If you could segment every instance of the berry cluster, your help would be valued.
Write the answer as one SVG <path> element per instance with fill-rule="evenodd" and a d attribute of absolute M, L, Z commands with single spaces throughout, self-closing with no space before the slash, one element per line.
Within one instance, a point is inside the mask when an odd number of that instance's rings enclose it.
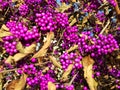
<path fill-rule="evenodd" d="M 41 12 L 43 13 L 38 13 L 37 12 L 35 21 L 40 28 L 41 31 L 53 31 L 57 29 L 57 24 L 56 26 L 57 22 L 54 20 L 53 15 L 51 12 L 45 12 L 47 13 Z"/>
<path fill-rule="evenodd" d="M 27 30 L 29 29 L 27 27 L 22 24 L 24 23 L 18 22 L 18 23 L 14 21 L 10 21 L 12 22 L 7 22 L 6 26 L 9 28 L 11 33 L 17 38 L 21 40 L 24 45 L 25 42 L 25 46 L 30 45 L 35 39 L 36 41 L 39 40 L 40 35 L 38 30 L 36 26 L 33 26 L 31 30 Z M 27 44 L 26 42 L 27 40 Z"/>
<path fill-rule="evenodd" d="M 99 36 L 98 34 L 98 38 L 95 38 L 87 34 L 90 34 L 90 32 L 84 32 L 83 36 L 79 39 L 78 46 L 79 44 L 79 50 L 82 54 L 86 54 L 86 53 L 91 55 L 93 57 L 97 57 L 102 55 L 106 55 L 106 54 L 110 53 L 119 48 L 119 47 L 116 40 L 115 41 L 114 37 L 110 34 L 106 36 L 100 34 Z"/>
<path fill-rule="evenodd" d="M 25 16 L 29 13 L 29 9 L 27 5 L 25 4 L 21 5 L 19 8 L 19 12 L 21 16 Z"/>
<path fill-rule="evenodd" d="M 15 40 L 15 37 L 13 36 L 7 36 L 3 38 L 4 42 L 4 48 L 7 50 L 5 51 L 11 55 L 12 55 L 16 53 L 17 53 L 17 49 L 16 48 L 17 42 L 13 40 Z"/>
<path fill-rule="evenodd" d="M 65 53 L 62 54 L 60 58 L 60 61 L 62 65 L 62 68 L 65 70 L 70 64 L 74 64 L 74 68 L 78 69 L 82 68 L 82 66 L 80 62 L 82 58 L 82 56 L 79 56 L 75 53 L 71 53 L 69 54 L 65 52 Z"/>
<path fill-rule="evenodd" d="M 58 21 L 58 25 L 60 28 L 62 27 L 66 28 L 64 27 L 69 26 L 68 17 L 65 13 L 57 13 L 56 18 L 57 23 Z"/>
<path fill-rule="evenodd" d="M 63 46 L 62 44 L 63 48 L 69 49 L 68 48 L 75 44 L 77 44 L 79 38 L 78 34 L 78 30 L 77 26 L 73 26 L 73 27 L 68 26 L 65 30 L 64 34 L 63 35 Z"/>

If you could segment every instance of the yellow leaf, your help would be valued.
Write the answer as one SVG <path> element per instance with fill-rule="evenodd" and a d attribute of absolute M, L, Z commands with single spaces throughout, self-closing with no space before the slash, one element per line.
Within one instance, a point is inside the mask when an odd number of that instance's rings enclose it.
<path fill-rule="evenodd" d="M 48 82 L 48 90 L 56 90 L 56 87 L 54 83 L 50 82 Z"/>
<path fill-rule="evenodd" d="M 77 21 L 75 17 L 70 24 L 70 26 L 74 25 L 76 22 Z"/>
<path fill-rule="evenodd" d="M 73 51 L 78 48 L 78 45 L 73 45 L 75 46 L 69 47 L 71 48 L 67 50 L 68 53 L 72 51 Z"/>
<path fill-rule="evenodd" d="M 13 35 L 9 32 L 0 30 L 0 38 L 7 36 Z"/>
<path fill-rule="evenodd" d="M 15 86 L 14 90 L 24 90 L 26 84 L 26 80 L 27 76 L 26 74 L 23 74 L 19 80 L 19 82 L 15 84 Z"/>
<path fill-rule="evenodd" d="M 9 27 L 8 29 L 4 23 L 1 28 L 1 30 L 9 31 Z"/>
<path fill-rule="evenodd" d="M 18 53 L 14 55 L 13 58 L 15 62 L 19 61 L 20 60 L 29 54 L 20 53 Z"/>
<path fill-rule="evenodd" d="M 66 3 L 62 3 L 62 5 L 58 8 L 56 8 L 60 11 L 58 12 L 64 12 L 64 11 L 69 9 L 72 5 L 71 4 L 67 5 Z"/>
<path fill-rule="evenodd" d="M 15 86 L 15 83 L 16 85 L 19 81 L 19 79 L 15 80 L 14 80 L 9 83 L 6 87 L 6 90 L 14 90 Z M 1 88 L 0 90 L 2 90 Z"/>
<path fill-rule="evenodd" d="M 54 37 L 54 33 L 53 32 L 49 32 L 48 34 L 47 32 L 47 39 L 42 48 L 35 54 L 34 54 L 32 58 L 36 58 L 45 56 L 47 52 L 49 45 L 50 47 L 51 41 Z"/>
<path fill-rule="evenodd" d="M 24 53 L 26 54 L 29 53 L 27 54 L 34 53 L 35 52 L 36 44 L 37 43 L 34 43 L 30 45 L 30 46 L 25 48 Z"/>
<path fill-rule="evenodd" d="M 3 75 L 4 74 L 0 74 L 0 90 L 2 90 L 3 82 L 2 83 Z"/>
<path fill-rule="evenodd" d="M 20 53 L 24 53 L 24 48 L 21 42 L 18 42 L 16 47 L 17 49 Z"/>
<path fill-rule="evenodd" d="M 11 56 L 9 56 L 5 62 L 5 63 L 9 63 L 9 64 L 13 63 L 13 57 Z"/>
<path fill-rule="evenodd" d="M 87 56 L 83 58 L 82 61 L 83 66 L 84 70 L 83 68 L 84 72 L 84 77 L 86 80 L 89 86 L 90 90 L 97 90 L 97 82 L 92 78 L 93 70 L 92 72 L 92 67 L 94 63 L 94 60 L 89 56 Z"/>
<path fill-rule="evenodd" d="M 61 64 L 57 62 L 56 58 L 52 56 L 49 56 L 49 58 L 54 65 L 59 68 L 62 68 Z"/>
<path fill-rule="evenodd" d="M 69 73 L 70 74 L 72 70 L 74 65 L 72 64 L 71 63 L 63 74 L 61 79 L 63 80 L 61 81 L 66 81 L 68 78 Z"/>

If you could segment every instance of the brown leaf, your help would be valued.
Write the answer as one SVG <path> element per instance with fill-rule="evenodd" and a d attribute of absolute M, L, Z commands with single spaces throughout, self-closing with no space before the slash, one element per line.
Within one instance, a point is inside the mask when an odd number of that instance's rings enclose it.
<path fill-rule="evenodd" d="M 20 53 L 18 53 L 14 55 L 13 58 L 15 62 L 19 61 L 20 60 L 29 54 Z"/>
<path fill-rule="evenodd" d="M 75 17 L 70 24 L 70 26 L 74 25 L 76 22 L 77 21 Z"/>
<path fill-rule="evenodd" d="M 47 39 L 42 48 L 34 55 L 33 56 L 32 58 L 36 58 L 45 56 L 49 46 L 50 46 L 51 42 L 51 41 L 54 37 L 54 33 L 53 32 L 49 32 L 48 34 L 47 32 Z"/>
<path fill-rule="evenodd" d="M 61 79 L 63 80 L 61 81 L 66 81 L 68 78 L 69 73 L 70 74 L 72 70 L 74 65 L 72 64 L 71 63 L 63 74 Z"/>
<path fill-rule="evenodd" d="M 16 47 L 17 49 L 20 53 L 24 53 L 24 48 L 21 42 L 18 42 Z"/>
<path fill-rule="evenodd" d="M 26 80 L 27 76 L 26 74 L 23 74 L 19 80 L 19 82 L 15 84 L 15 86 L 14 90 L 24 90 L 26 84 Z"/>
<path fill-rule="evenodd" d="M 0 74 L 0 90 L 2 90 L 3 84 L 2 80 L 3 78 L 3 74 Z"/>
<path fill-rule="evenodd" d="M 32 44 L 28 47 L 25 48 L 24 53 L 27 54 L 34 53 L 35 52 L 36 44 L 37 43 L 34 43 Z"/>
<path fill-rule="evenodd" d="M 68 53 L 72 51 L 73 51 L 78 48 L 78 45 L 73 45 L 75 46 L 69 47 L 71 48 L 67 50 Z"/>
<path fill-rule="evenodd" d="M 59 8 L 56 9 L 60 12 L 64 12 L 64 11 L 69 9 L 72 5 L 71 4 L 67 5 L 66 3 L 62 3 L 62 6 L 61 4 Z"/>
<path fill-rule="evenodd" d="M 84 70 L 83 68 L 84 72 L 84 77 L 86 80 L 89 86 L 90 90 L 97 90 L 97 82 L 92 78 L 93 70 L 92 72 L 92 67 L 94 63 L 94 60 L 89 56 L 87 56 L 83 58 L 82 61 L 83 66 Z"/>
<path fill-rule="evenodd" d="M 0 38 L 7 36 L 13 35 L 11 33 L 6 31 L 0 30 Z"/>
<path fill-rule="evenodd" d="M 54 65 L 59 68 L 62 68 L 61 64 L 57 62 L 56 58 L 52 56 L 49 56 L 49 58 Z"/>
<path fill-rule="evenodd" d="M 56 87 L 54 83 L 50 82 L 48 82 L 48 90 L 56 90 Z"/>
<path fill-rule="evenodd" d="M 1 28 L 1 30 L 9 31 L 9 27 L 8 29 L 4 23 Z"/>
<path fill-rule="evenodd" d="M 5 62 L 5 63 L 9 63 L 9 64 L 13 63 L 13 57 L 11 56 L 9 56 Z"/>
<path fill-rule="evenodd" d="M 19 79 L 15 80 L 14 80 L 9 83 L 6 87 L 6 90 L 14 90 L 15 86 L 15 83 L 16 85 L 19 81 Z M 2 90 L 1 88 L 0 90 Z"/>

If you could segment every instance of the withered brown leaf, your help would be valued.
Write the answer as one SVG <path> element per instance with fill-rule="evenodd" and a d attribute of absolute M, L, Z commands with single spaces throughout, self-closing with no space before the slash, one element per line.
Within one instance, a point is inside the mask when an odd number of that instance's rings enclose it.
<path fill-rule="evenodd" d="M 69 9 L 72 5 L 71 4 L 67 5 L 66 3 L 62 3 L 62 6 L 61 4 L 59 8 L 55 8 L 60 12 L 64 12 L 64 11 Z"/>
<path fill-rule="evenodd" d="M 9 56 L 6 60 L 5 63 L 9 63 L 9 64 L 13 63 L 13 56 Z"/>
<path fill-rule="evenodd" d="M 17 44 L 16 48 L 20 53 L 24 53 L 24 48 L 21 42 L 19 41 Z"/>
<path fill-rule="evenodd" d="M 48 34 L 47 32 L 47 39 L 42 48 L 35 54 L 34 54 L 32 58 L 36 58 L 45 56 L 49 46 L 50 46 L 51 42 L 51 41 L 54 37 L 54 33 L 53 32 L 49 32 Z"/>
<path fill-rule="evenodd" d="M 29 54 L 20 53 L 18 53 L 14 55 L 13 58 L 15 62 L 19 61 L 20 60 Z"/>
<path fill-rule="evenodd" d="M 57 62 L 56 58 L 53 56 L 49 56 L 49 58 L 54 65 L 59 68 L 62 68 L 61 64 Z"/>
<path fill-rule="evenodd" d="M 71 63 L 63 74 L 61 79 L 62 81 L 66 81 L 68 78 L 69 73 L 70 74 L 72 70 L 74 65 L 72 64 Z"/>
<path fill-rule="evenodd" d="M 9 31 L 9 27 L 8 29 L 4 23 L 1 28 L 1 30 Z"/>
<path fill-rule="evenodd" d="M 19 79 L 15 80 L 14 80 L 9 83 L 6 87 L 6 90 L 14 90 L 15 86 L 15 83 L 16 85 L 19 81 Z M 2 90 L 2 89 L 1 88 L 1 90 Z"/>
<path fill-rule="evenodd" d="M 94 61 L 90 56 L 89 54 L 89 56 L 85 56 L 82 60 L 83 67 L 84 69 L 83 68 L 84 72 L 84 77 L 86 80 L 89 86 L 90 90 L 97 90 L 97 82 L 92 78 L 93 70 L 92 72 L 92 67 L 94 63 Z"/>
<path fill-rule="evenodd" d="M 56 90 L 56 87 L 54 83 L 50 82 L 48 82 L 48 90 Z"/>
<path fill-rule="evenodd" d="M 26 83 L 26 79 L 28 76 L 29 75 L 23 74 L 19 80 L 19 82 L 15 84 L 15 86 L 14 90 L 24 90 Z"/>
<path fill-rule="evenodd" d="M 73 51 L 78 48 L 78 45 L 75 45 L 71 47 L 67 50 L 68 53 L 72 51 Z"/>
<path fill-rule="evenodd" d="M 6 31 L 0 30 L 0 38 L 7 36 L 13 35 L 11 33 Z"/>

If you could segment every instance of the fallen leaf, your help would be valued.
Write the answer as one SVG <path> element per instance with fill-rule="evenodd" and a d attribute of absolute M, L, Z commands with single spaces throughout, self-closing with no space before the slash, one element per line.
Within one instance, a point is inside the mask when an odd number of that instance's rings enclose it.
<path fill-rule="evenodd" d="M 72 5 L 71 4 L 67 5 L 66 3 L 62 3 L 62 6 L 61 4 L 59 8 L 56 9 L 60 12 L 64 12 L 64 11 L 69 9 Z"/>
<path fill-rule="evenodd" d="M 6 31 L 0 30 L 0 38 L 4 38 L 2 37 L 13 35 L 11 33 Z"/>
<path fill-rule="evenodd" d="M 18 42 L 16 46 L 17 50 L 21 53 L 24 53 L 24 48 L 21 42 Z"/>
<path fill-rule="evenodd" d="M 84 77 L 86 80 L 89 86 L 90 90 L 97 90 L 97 82 L 92 78 L 93 70 L 92 72 L 92 67 L 94 63 L 94 60 L 89 56 L 91 55 L 84 57 L 82 60 L 83 67 L 84 69 L 83 68 L 84 72 Z"/>
<path fill-rule="evenodd" d="M 70 26 L 74 25 L 76 22 L 77 21 L 75 17 L 70 24 Z"/>
<path fill-rule="evenodd" d="M 27 54 L 34 53 L 36 48 L 36 43 L 34 43 L 29 46 L 25 48 L 24 53 Z"/>
<path fill-rule="evenodd" d="M 14 61 L 17 62 L 29 54 L 22 53 L 18 53 L 14 55 L 13 58 Z"/>
<path fill-rule="evenodd" d="M 68 78 L 69 73 L 70 74 L 72 70 L 74 65 L 72 64 L 71 63 L 63 74 L 61 79 L 62 81 L 66 81 Z"/>
<path fill-rule="evenodd" d="M 9 63 L 9 64 L 13 63 L 13 58 L 14 57 L 10 56 L 6 59 L 5 63 Z"/>
<path fill-rule="evenodd" d="M 14 90 L 15 86 L 15 83 L 16 85 L 19 81 L 19 79 L 15 80 L 14 80 L 9 83 L 6 87 L 6 90 Z M 0 90 L 2 90 L 1 88 Z"/>
<path fill-rule="evenodd" d="M 3 74 L 1 72 L 0 77 L 0 90 L 2 90 L 3 85 L 2 81 L 3 77 Z"/>
<path fill-rule="evenodd" d="M 23 74 L 19 80 L 19 82 L 15 84 L 15 86 L 14 90 L 24 90 L 26 84 L 26 80 L 27 76 L 26 74 Z"/>
<path fill-rule="evenodd" d="M 36 58 L 45 56 L 49 46 L 50 46 L 51 42 L 54 37 L 54 33 L 53 32 L 49 32 L 48 34 L 47 32 L 47 37 L 46 41 L 41 49 L 35 54 L 34 54 L 32 58 Z"/>
<path fill-rule="evenodd" d="M 4 23 L 1 28 L 1 30 L 9 31 L 9 27 L 8 29 Z"/>
<path fill-rule="evenodd" d="M 71 48 L 66 51 L 67 53 L 68 51 L 68 53 L 72 51 L 73 51 L 78 48 L 78 45 L 73 45 L 75 46 L 69 47 Z"/>
<path fill-rule="evenodd" d="M 62 68 L 61 64 L 57 62 L 56 58 L 52 56 L 49 56 L 49 58 L 54 65 L 59 68 Z"/>
<path fill-rule="evenodd" d="M 48 82 L 48 90 L 56 90 L 56 85 L 54 83 L 50 82 Z"/>

